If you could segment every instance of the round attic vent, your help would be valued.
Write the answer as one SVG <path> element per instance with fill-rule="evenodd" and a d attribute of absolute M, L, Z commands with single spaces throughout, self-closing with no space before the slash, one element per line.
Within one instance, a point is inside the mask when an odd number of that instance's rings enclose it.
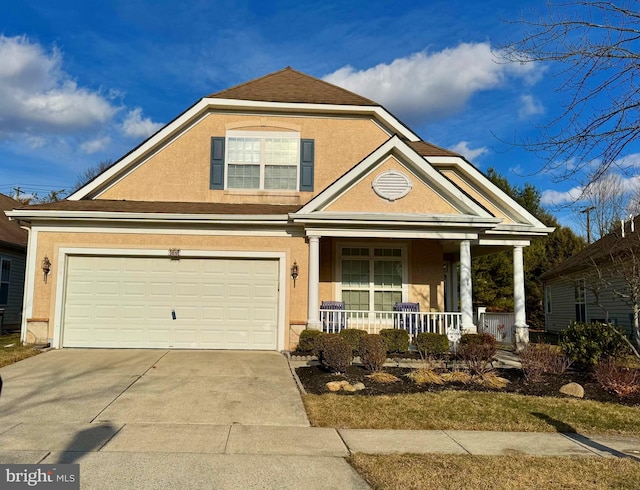
<path fill-rule="evenodd" d="M 377 176 L 373 182 L 372 185 L 373 190 L 381 197 L 390 201 L 393 201 L 401 198 L 407 195 L 412 188 L 412 184 L 408 177 L 404 174 L 394 170 L 389 170 Z"/>

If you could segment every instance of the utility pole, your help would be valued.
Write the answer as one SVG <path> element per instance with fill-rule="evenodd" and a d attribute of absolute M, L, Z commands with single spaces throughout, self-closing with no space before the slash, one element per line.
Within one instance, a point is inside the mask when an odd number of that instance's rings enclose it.
<path fill-rule="evenodd" d="M 15 186 L 13 190 L 15 191 L 14 198 L 15 201 L 19 200 L 20 195 L 22 192 L 19 186 Z"/>
<path fill-rule="evenodd" d="M 590 219 L 590 215 L 591 211 L 596 210 L 595 206 L 590 206 L 580 211 L 580 213 L 585 213 L 586 215 L 586 221 L 587 239 L 587 243 L 590 244 L 591 242 L 591 232 Z"/>

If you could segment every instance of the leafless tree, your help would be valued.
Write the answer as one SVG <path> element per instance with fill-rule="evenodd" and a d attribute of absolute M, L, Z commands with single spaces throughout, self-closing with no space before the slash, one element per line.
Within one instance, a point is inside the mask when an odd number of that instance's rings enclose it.
<path fill-rule="evenodd" d="M 625 186 L 622 178 L 618 173 L 608 172 L 598 180 L 587 185 L 583 191 L 580 209 L 576 209 L 577 220 L 588 235 L 597 240 L 609 233 L 620 221 L 628 216 L 627 208 L 630 201 L 630 193 Z"/>
<path fill-rule="evenodd" d="M 76 182 L 73 187 L 70 193 L 72 194 L 99 175 L 114 164 L 112 160 L 105 160 L 85 169 L 84 171 L 78 174 Z"/>
<path fill-rule="evenodd" d="M 515 22 L 522 24 L 526 30 L 522 38 L 505 46 L 501 53 L 506 61 L 518 63 L 541 63 L 549 68 L 559 80 L 558 90 L 566 95 L 561 114 L 541 127 L 538 139 L 522 142 L 525 146 L 544 155 L 546 164 L 542 167 L 560 181 L 587 173 L 591 182 L 596 181 L 610 169 L 630 171 L 633 165 L 623 157 L 629 152 L 629 144 L 637 139 L 640 132 L 640 79 L 640 13 L 637 2 L 630 0 L 602 1 L 587 1 L 549 2 L 545 13 L 533 19 L 524 18 Z"/>

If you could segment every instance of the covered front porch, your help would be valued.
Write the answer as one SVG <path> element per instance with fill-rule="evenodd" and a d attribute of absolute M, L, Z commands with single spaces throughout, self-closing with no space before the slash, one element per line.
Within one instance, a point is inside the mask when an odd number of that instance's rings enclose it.
<path fill-rule="evenodd" d="M 386 238 L 376 237 L 364 238 L 310 235 L 308 236 L 309 252 L 308 275 L 308 312 L 307 327 L 333 333 L 348 328 L 362 329 L 370 333 L 378 333 L 383 329 L 399 328 L 407 330 L 411 338 L 422 332 L 459 335 L 478 331 L 473 312 L 473 288 L 471 270 L 472 255 L 492 253 L 509 247 L 513 252 L 514 271 L 515 336 L 517 345 L 528 342 L 528 329 L 526 323 L 523 258 L 523 248 L 528 242 L 515 241 L 508 244 L 483 243 L 476 236 L 462 239 L 414 238 Z"/>

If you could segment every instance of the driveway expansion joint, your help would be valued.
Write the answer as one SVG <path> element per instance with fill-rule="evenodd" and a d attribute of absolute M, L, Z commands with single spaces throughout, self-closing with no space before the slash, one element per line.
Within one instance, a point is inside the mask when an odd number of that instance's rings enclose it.
<path fill-rule="evenodd" d="M 473 454 L 457 440 L 446 430 L 445 430 L 440 431 L 448 437 L 463 450 L 469 455 Z"/>

